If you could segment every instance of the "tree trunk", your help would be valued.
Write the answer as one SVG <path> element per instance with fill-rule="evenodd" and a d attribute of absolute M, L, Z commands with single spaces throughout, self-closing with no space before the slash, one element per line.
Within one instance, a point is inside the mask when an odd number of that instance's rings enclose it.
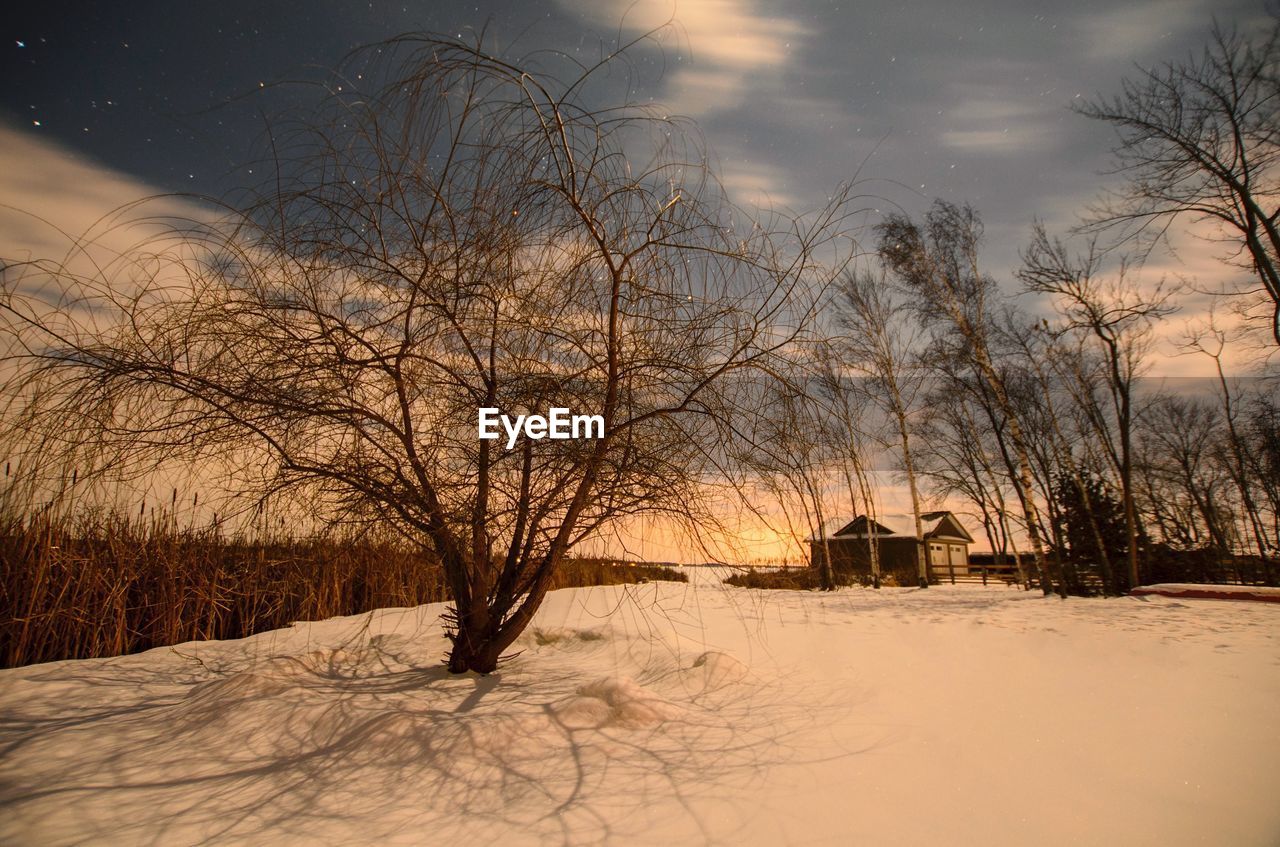
<path fill-rule="evenodd" d="M 451 673 L 459 674 L 471 671 L 481 674 L 487 674 L 496 670 L 501 648 L 497 647 L 491 633 L 481 632 L 473 632 L 465 625 L 460 623 L 448 659 L 448 669 Z"/>
<path fill-rule="evenodd" d="M 449 636 L 452 642 L 447 664 L 449 671 L 456 674 L 470 671 L 485 674 L 495 671 L 500 653 L 507 646 L 498 642 L 498 628 L 486 602 L 482 600 L 478 603 L 471 603 L 471 608 L 455 603 L 455 631 Z"/>
<path fill-rule="evenodd" d="M 1004 418 L 1014 455 L 1009 457 L 993 411 L 985 402 L 983 406 L 989 417 L 1012 483 L 1025 519 L 1041 589 L 1046 596 L 1053 593 L 1054 585 L 1040 533 L 1039 512 L 1034 500 L 1034 477 L 1028 451 L 1019 421 L 1004 389 L 1003 382 L 990 359 L 985 346 L 979 346 L 980 338 L 970 330 L 964 333 L 974 347 L 974 360 L 981 379 L 986 385 Z M 1059 593 L 1066 598 L 1065 588 L 1060 588 Z"/>
<path fill-rule="evenodd" d="M 917 544 L 917 571 L 919 588 L 929 588 L 928 565 L 927 561 L 921 512 L 920 499 L 909 438 L 909 432 L 904 414 L 898 414 L 899 432 L 902 444 L 904 464 L 906 470 L 912 506 Z"/>

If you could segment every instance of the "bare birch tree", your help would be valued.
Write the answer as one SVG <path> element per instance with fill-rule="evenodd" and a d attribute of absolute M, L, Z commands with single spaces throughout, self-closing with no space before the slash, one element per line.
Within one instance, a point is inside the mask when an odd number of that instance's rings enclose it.
<path fill-rule="evenodd" d="M 864 272 L 847 274 L 838 285 L 836 305 L 838 323 L 841 331 L 838 343 L 843 365 L 865 381 L 865 396 L 888 417 L 893 429 L 909 490 L 917 544 L 918 583 L 923 589 L 929 585 L 920 491 L 912 440 L 913 420 L 926 373 L 918 359 L 918 333 L 913 332 L 906 304 L 897 297 L 886 279 Z"/>
<path fill-rule="evenodd" d="M 1206 546 L 1220 561 L 1232 553 L 1232 533 L 1224 507 L 1225 492 L 1230 489 L 1229 476 L 1213 460 L 1213 445 L 1217 442 L 1220 422 L 1217 409 L 1206 400 L 1192 397 L 1164 396 L 1155 400 L 1144 410 L 1141 436 L 1147 465 L 1156 482 L 1153 492 L 1153 507 L 1164 510 L 1181 505 L 1183 513 L 1171 515 L 1177 528 L 1171 536 L 1189 546 Z"/>
<path fill-rule="evenodd" d="M 1009 505 L 1004 483 L 1010 478 L 1008 473 L 997 469 L 991 445 L 999 436 L 989 425 L 985 427 L 971 411 L 972 389 L 964 385 L 963 377 L 949 368 L 948 363 L 939 362 L 938 374 L 940 378 L 926 396 L 924 403 L 926 411 L 921 427 L 920 471 L 936 494 L 942 496 L 957 495 L 965 498 L 977 508 L 996 564 L 1003 565 L 1006 554 L 1013 549 L 1019 582 L 1025 589 L 1029 582 L 1011 532 Z"/>
<path fill-rule="evenodd" d="M 1030 372 L 1035 376 L 1044 403 L 1050 438 L 1059 474 L 1072 485 L 1080 501 L 1096 550 L 1105 593 L 1119 593 L 1109 555 L 1103 538 L 1090 493 L 1089 476 L 1083 457 L 1077 457 L 1073 444 L 1079 440 L 1079 429 L 1072 427 L 1071 400 L 1075 395 L 1071 383 L 1085 354 L 1078 348 L 1063 348 L 1060 339 L 1043 327 L 1025 327 L 1018 335 Z M 1063 359 L 1070 361 L 1072 366 L 1064 366 Z M 1055 399 L 1055 395 L 1066 394 L 1061 400 Z"/>
<path fill-rule="evenodd" d="M 991 298 L 997 283 L 981 271 L 978 255 L 983 229 L 977 213 L 968 206 L 960 207 L 938 199 L 919 225 L 904 215 L 892 214 L 878 227 L 880 256 L 899 284 L 915 296 L 915 308 L 923 321 L 955 339 L 955 348 L 967 358 L 1004 417 L 1017 470 L 1011 476 L 1023 512 L 1042 590 L 1048 595 L 1055 590 L 1043 541 L 1029 448 L 1002 376 L 993 358 Z"/>
<path fill-rule="evenodd" d="M 843 370 L 840 358 L 827 350 L 819 371 L 818 383 L 822 399 L 827 409 L 829 437 L 835 450 L 832 462 L 838 469 L 848 495 L 851 515 L 864 514 L 867 518 L 867 553 L 873 588 L 880 589 L 882 581 L 882 568 L 879 543 L 876 535 L 877 489 L 870 476 L 870 463 L 867 446 L 872 440 L 868 433 L 864 404 L 867 400 L 866 385 L 850 379 Z"/>
<path fill-rule="evenodd" d="M 810 543 L 819 547 L 821 554 L 815 556 L 820 589 L 826 591 L 835 590 L 836 582 L 828 535 L 829 521 L 827 481 L 834 454 L 825 409 L 807 390 L 811 370 L 799 367 L 788 374 L 788 378 L 770 381 L 765 386 L 754 415 L 742 417 L 751 434 L 745 441 L 738 459 L 756 481 L 770 491 L 783 512 L 789 534 L 798 537 L 796 516 Z"/>

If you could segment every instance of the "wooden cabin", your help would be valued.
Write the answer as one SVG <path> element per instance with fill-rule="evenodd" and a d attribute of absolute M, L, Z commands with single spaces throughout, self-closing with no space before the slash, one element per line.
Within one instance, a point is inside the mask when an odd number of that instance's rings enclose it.
<path fill-rule="evenodd" d="M 882 578 L 891 574 L 899 585 L 919 585 L 918 548 L 913 514 L 878 515 L 873 521 L 861 515 L 845 523 L 838 523 L 825 533 L 825 546 L 821 536 L 810 537 L 811 566 L 821 566 L 826 550 L 830 550 L 833 568 L 838 572 L 851 573 L 868 582 L 871 576 L 870 543 L 878 547 Z M 975 541 L 951 511 L 934 511 L 921 514 L 928 576 L 931 583 L 946 580 L 952 576 L 967 576 L 969 572 L 969 547 Z"/>

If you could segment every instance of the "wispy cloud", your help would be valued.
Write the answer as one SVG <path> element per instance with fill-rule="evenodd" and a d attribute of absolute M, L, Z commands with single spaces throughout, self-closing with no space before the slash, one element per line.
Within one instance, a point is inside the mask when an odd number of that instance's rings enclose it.
<path fill-rule="evenodd" d="M 75 155 L 59 145 L 0 123 L 0 257 L 7 263 L 75 257 L 82 261 L 126 251 L 137 242 L 139 230 L 122 225 L 141 215 L 118 214 L 123 206 L 157 195 L 157 188 Z M 146 211 L 149 216 L 209 217 L 210 212 L 194 202 L 167 197 L 150 203 Z"/>
<path fill-rule="evenodd" d="M 655 37 L 668 51 L 674 70 L 669 79 L 667 100 L 674 112 L 697 117 L 716 109 L 732 108 L 748 97 L 754 81 L 751 75 L 785 68 L 808 29 L 787 15 L 764 11 L 750 0 L 684 0 L 678 3 L 662 0 L 561 0 L 562 5 L 572 8 L 603 29 L 619 28 L 626 36 L 655 31 Z"/>
<path fill-rule="evenodd" d="M 728 194 L 736 200 L 758 207 L 794 207 L 800 200 L 787 189 L 787 174 L 782 169 L 754 161 L 735 162 L 731 161 L 720 167 L 721 182 Z"/>
<path fill-rule="evenodd" d="M 1130 4 L 1080 17 L 1088 57 L 1095 60 L 1131 59 L 1159 51 L 1160 45 L 1186 29 L 1200 27 L 1204 21 L 1204 5 L 1193 0 L 1150 0 L 1150 2 Z"/>
<path fill-rule="evenodd" d="M 795 18 L 751 0 L 655 0 L 560 0 L 560 4 L 581 14 L 603 31 L 619 30 L 625 38 L 649 32 L 665 50 L 667 63 L 660 100 L 668 114 L 687 116 L 705 122 L 714 116 L 747 108 L 760 109 L 761 89 L 777 90 L 784 87 L 780 81 L 795 65 L 795 58 L 810 30 Z M 738 201 L 756 203 L 767 200 L 777 203 L 791 200 L 781 171 L 751 164 L 744 166 L 736 162 L 723 173 L 725 185 Z"/>
<path fill-rule="evenodd" d="M 939 139 L 944 146 L 962 153 L 1004 155 L 1014 151 L 1031 152 L 1055 143 L 1051 124 L 1061 110 L 1059 104 L 1042 102 L 1039 98 L 1029 101 L 1013 92 L 1008 92 L 1006 97 L 998 93 L 986 98 L 960 98 L 947 111 Z"/>

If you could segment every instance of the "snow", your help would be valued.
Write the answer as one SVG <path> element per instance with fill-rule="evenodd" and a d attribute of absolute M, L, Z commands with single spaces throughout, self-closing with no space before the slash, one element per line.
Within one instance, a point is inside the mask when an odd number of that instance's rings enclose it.
<path fill-rule="evenodd" d="M 915 537 L 916 531 L 914 514 L 895 513 L 897 514 L 877 514 L 874 518 L 875 523 L 888 532 L 880 533 L 881 537 L 885 535 Z M 840 530 L 849 524 L 853 518 L 845 517 L 825 522 L 820 533 L 811 534 L 806 540 L 811 541 L 818 540 L 823 537 L 832 538 L 860 538 L 866 536 L 860 533 L 840 534 Z M 943 512 L 925 513 L 932 517 L 922 517 L 922 533 L 927 536 L 937 531 L 947 513 Z"/>
<path fill-rule="evenodd" d="M 300 625 L 238 641 L 193 643 L 115 659 L 57 663 L 0 672 L 0 842 L 11 844 L 128 843 L 560 843 L 1272 845 L 1280 841 L 1280 721 L 1280 606 L 1151 596 L 1063 601 L 1000 586 L 773 593 L 723 587 L 714 568 L 697 568 L 690 582 L 554 591 L 513 657 L 488 678 L 443 671 L 439 604 Z"/>
<path fill-rule="evenodd" d="M 1136 587 L 1130 593 L 1136 596 L 1154 595 L 1199 599 L 1249 600 L 1268 602 L 1280 602 L 1280 588 L 1248 585 L 1202 584 L 1179 583 L 1163 583 Z"/>
<path fill-rule="evenodd" d="M 889 530 L 892 535 L 914 537 L 916 532 L 915 525 L 915 519 L 913 514 L 877 514 L 874 519 L 877 524 Z M 944 513 L 935 513 L 933 517 L 922 517 L 923 534 L 928 535 L 936 532 L 944 517 Z"/>

